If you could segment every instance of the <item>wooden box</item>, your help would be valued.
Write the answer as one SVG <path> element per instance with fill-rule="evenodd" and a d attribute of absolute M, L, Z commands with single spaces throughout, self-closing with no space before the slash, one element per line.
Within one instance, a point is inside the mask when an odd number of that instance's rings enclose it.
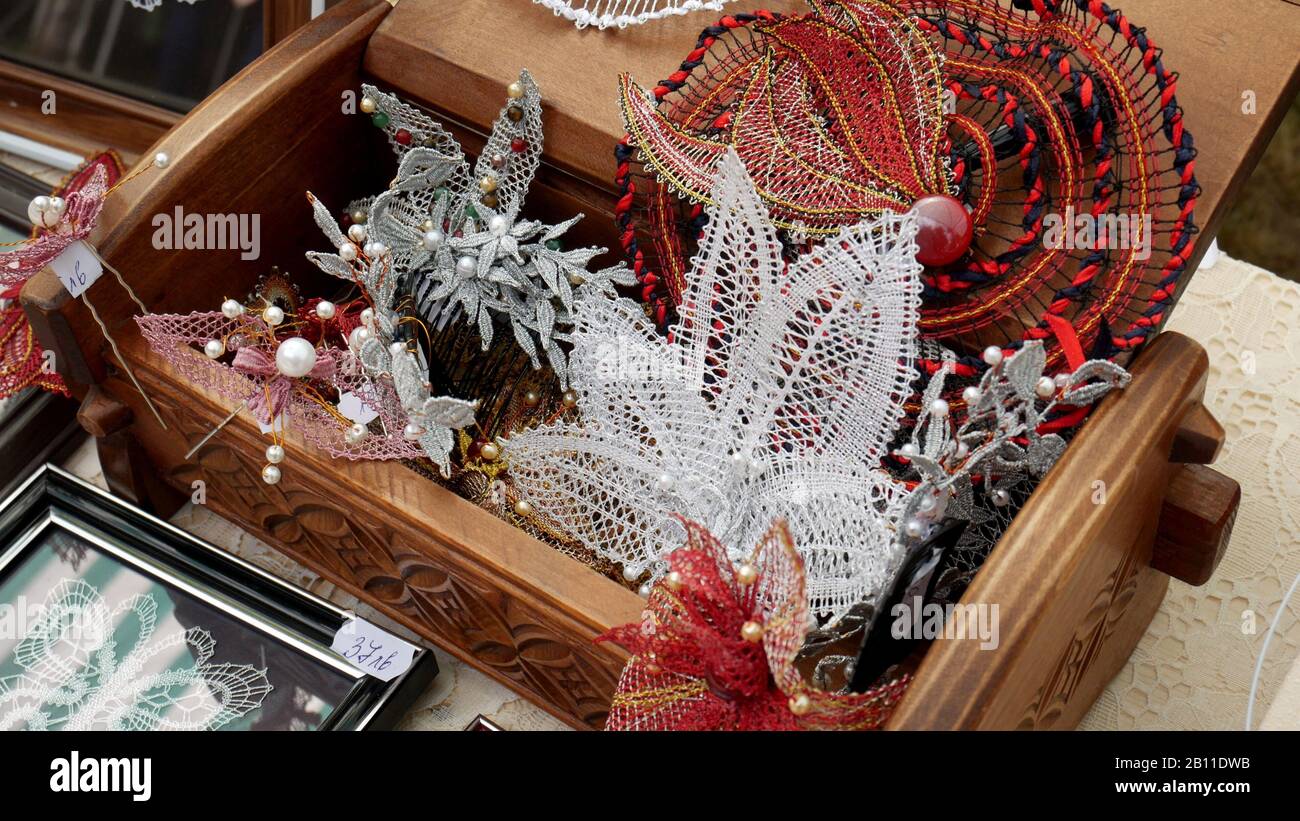
<path fill-rule="evenodd" d="M 96 243 L 154 311 L 212 310 L 225 296 L 242 295 L 271 263 L 304 274 L 303 252 L 322 246 L 302 193 L 308 187 L 330 204 L 380 189 L 391 173 L 390 153 L 365 118 L 342 114 L 343 94 L 368 79 L 426 105 L 455 124 L 472 152 L 520 66 L 533 71 L 546 101 L 547 163 L 529 207 L 558 214 L 585 210 L 591 238 L 612 247 L 613 144 L 622 133 L 613 93 L 618 70 L 650 83 L 672 70 L 712 15 L 700 12 L 635 31 L 581 32 L 530 3 L 347 0 L 288 38 L 201 104 L 155 146 L 175 158 L 167 172 L 142 175 L 112 198 Z M 639 619 L 643 600 L 629 591 L 398 464 L 334 462 L 290 437 L 292 470 L 273 488 L 260 481 L 264 440 L 246 415 L 226 427 L 190 460 L 184 454 L 230 412 L 227 404 L 186 384 L 147 348 L 134 329 L 131 303 L 109 276 L 89 292 L 144 386 L 158 403 L 168 428 L 160 428 L 116 364 L 85 309 L 46 271 L 29 283 L 22 297 L 38 333 L 83 401 L 79 419 L 99 439 L 106 475 L 115 490 L 162 508 L 183 498 L 202 480 L 210 507 L 575 726 L 601 726 L 624 659 L 616 648 L 590 643 L 605 628 Z M 1128 657 L 1161 600 L 1170 573 L 1198 585 L 1207 579 L 1224 547 L 1240 490 L 1204 465 L 1213 460 L 1223 433 L 1202 406 L 1207 364 L 1204 350 L 1185 337 L 1164 333 L 1137 359 L 1132 386 L 1104 402 L 1004 536 L 965 597 L 1000 604 L 1001 640 L 998 650 L 980 651 L 977 642 L 937 642 L 890 724 L 900 728 L 1071 727 Z M 1130 13 L 1160 30 L 1201 152 L 1197 170 L 1205 188 L 1198 219 L 1211 237 L 1231 194 L 1248 173 L 1295 87 L 1299 8 L 1276 0 L 1260 0 L 1248 17 L 1211 0 L 1132 0 Z M 157 251 L 151 245 L 151 219 L 180 205 L 188 212 L 262 214 L 262 258 L 241 263 L 236 252 Z M 1238 113 L 1244 89 L 1254 92 L 1258 113 L 1246 118 Z M 1097 481 L 1106 483 L 1106 504 L 1092 500 Z M 772 8 L 794 11 L 796 0 L 779 0 Z"/>

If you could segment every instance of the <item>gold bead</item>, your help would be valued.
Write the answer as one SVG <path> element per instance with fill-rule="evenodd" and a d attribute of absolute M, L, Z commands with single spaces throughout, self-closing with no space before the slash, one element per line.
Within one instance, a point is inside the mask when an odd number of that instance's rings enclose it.
<path fill-rule="evenodd" d="M 530 390 L 525 393 L 523 401 L 526 406 L 531 408 L 536 407 L 540 404 L 541 398 L 539 394 L 535 391 Z"/>
<path fill-rule="evenodd" d="M 489 208 L 496 209 L 499 204 L 499 199 L 495 193 L 489 193 L 483 195 L 480 200 L 482 204 Z"/>
<path fill-rule="evenodd" d="M 524 114 L 523 109 L 516 105 L 510 105 L 507 110 L 507 117 L 512 122 L 519 123 L 523 118 Z"/>
<path fill-rule="evenodd" d="M 570 273 L 568 276 L 568 280 L 571 286 L 576 287 L 580 286 L 585 283 L 585 278 L 576 273 Z"/>
<path fill-rule="evenodd" d="M 532 505 L 528 501 L 520 499 L 516 502 L 513 508 L 516 515 L 520 517 L 527 517 L 531 515 L 533 511 Z"/>
<path fill-rule="evenodd" d="M 736 576 L 741 585 L 746 586 L 753 584 L 757 580 L 758 574 L 758 570 L 752 564 L 744 563 L 737 568 Z"/>
<path fill-rule="evenodd" d="M 794 715 L 802 716 L 808 713 L 812 706 L 810 698 L 805 694 L 800 694 L 789 699 L 789 708 Z"/>
<path fill-rule="evenodd" d="M 360 101 L 359 106 L 360 110 L 364 113 L 371 114 L 376 110 L 376 102 L 371 97 L 363 96 Z"/>
<path fill-rule="evenodd" d="M 365 224 L 368 217 L 367 212 L 361 209 L 356 209 L 351 214 L 352 222 L 359 224 Z"/>
<path fill-rule="evenodd" d="M 507 94 L 510 99 L 519 99 L 523 97 L 525 92 L 523 85 L 519 82 L 511 82 L 507 87 Z"/>
<path fill-rule="evenodd" d="M 480 454 L 483 460 L 491 462 L 494 461 L 498 458 L 500 454 L 498 446 L 490 442 L 483 445 L 480 449 Z"/>
<path fill-rule="evenodd" d="M 578 402 L 578 397 L 575 391 L 571 389 L 568 389 L 562 395 L 562 404 L 567 408 L 575 408 Z"/>
<path fill-rule="evenodd" d="M 673 591 L 679 591 L 683 584 L 683 577 L 679 571 L 674 570 L 669 572 L 665 578 L 665 582 L 669 589 Z"/>
<path fill-rule="evenodd" d="M 497 187 L 497 180 L 495 176 L 487 175 L 479 180 L 478 185 L 481 191 L 486 194 L 494 192 Z"/>
<path fill-rule="evenodd" d="M 760 623 L 753 621 L 746 621 L 741 628 L 741 635 L 744 640 L 753 643 L 757 643 L 761 641 L 763 637 L 764 629 Z"/>
<path fill-rule="evenodd" d="M 431 232 L 434 228 L 433 220 L 427 218 L 420 223 L 419 228 L 422 233 L 426 233 Z"/>

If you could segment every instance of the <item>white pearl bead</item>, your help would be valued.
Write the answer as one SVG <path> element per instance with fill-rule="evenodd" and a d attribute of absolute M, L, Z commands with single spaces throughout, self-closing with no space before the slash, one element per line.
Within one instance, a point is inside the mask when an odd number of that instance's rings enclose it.
<path fill-rule="evenodd" d="M 908 520 L 905 525 L 905 531 L 908 537 L 913 538 L 919 538 L 924 535 L 926 527 L 920 520 L 914 518 Z"/>
<path fill-rule="evenodd" d="M 361 243 L 365 241 L 367 236 L 367 232 L 366 227 L 362 224 L 354 224 L 349 227 L 347 234 L 350 239 L 356 243 Z"/>
<path fill-rule="evenodd" d="M 391 358 L 396 358 L 405 353 L 406 351 L 406 345 L 402 342 L 394 342 L 389 345 L 388 350 Z"/>
<path fill-rule="evenodd" d="M 351 262 L 356 260 L 358 254 L 356 246 L 349 242 L 341 245 L 338 250 L 338 254 L 344 261 Z"/>
<path fill-rule="evenodd" d="M 267 447 L 265 454 L 267 461 L 272 464 L 278 464 L 282 462 L 285 456 L 285 452 L 283 447 L 277 444 L 273 444 Z"/>
<path fill-rule="evenodd" d="M 204 347 L 204 351 L 207 356 L 212 359 L 216 359 L 222 356 L 225 352 L 225 346 L 222 340 L 216 339 L 212 339 L 207 342 Z"/>
<path fill-rule="evenodd" d="M 935 497 L 932 495 L 926 495 L 920 500 L 918 507 L 919 510 L 928 512 L 934 510 L 937 504 Z"/>
<path fill-rule="evenodd" d="M 229 319 L 235 319 L 242 315 L 245 309 L 243 305 L 236 300 L 232 299 L 227 299 L 222 303 L 221 310 L 223 316 Z"/>
<path fill-rule="evenodd" d="M 1005 490 L 999 489 L 992 492 L 992 500 L 995 505 L 999 507 L 1006 507 L 1011 501 L 1009 493 Z"/>
<path fill-rule="evenodd" d="M 431 251 L 436 251 L 442 244 L 445 238 L 444 233 L 440 230 L 436 229 L 432 229 L 424 233 L 422 238 L 422 242 L 426 250 Z"/>
<path fill-rule="evenodd" d="M 368 434 L 368 430 L 365 425 L 359 423 L 355 423 L 344 433 L 345 442 L 354 445 L 360 443 Z"/>
<path fill-rule="evenodd" d="M 648 583 L 643 583 L 638 589 L 638 593 L 641 597 L 646 598 L 650 595 L 651 589 L 651 585 Z"/>
<path fill-rule="evenodd" d="M 32 224 L 37 227 L 52 228 L 57 226 L 62 216 L 62 212 L 56 212 L 51 208 L 52 199 L 47 196 L 36 196 L 29 205 L 27 213 Z"/>
<path fill-rule="evenodd" d="M 969 405 L 974 405 L 978 403 L 982 397 L 982 391 L 978 388 L 974 386 L 969 386 L 963 390 L 962 395 L 963 400 Z"/>
<path fill-rule="evenodd" d="M 365 308 L 360 314 L 359 318 L 362 325 L 368 328 L 373 327 L 375 318 L 374 310 L 370 308 Z"/>
<path fill-rule="evenodd" d="M 358 350 L 372 337 L 372 332 L 363 326 L 359 326 L 351 332 L 349 339 L 349 347 L 354 350 Z"/>
<path fill-rule="evenodd" d="M 640 577 L 640 573 L 632 567 L 625 566 L 622 572 L 624 579 L 629 582 L 635 581 L 636 579 Z"/>
<path fill-rule="evenodd" d="M 157 152 L 154 157 L 153 162 L 154 166 L 160 169 L 166 168 L 170 162 L 170 156 L 165 152 Z"/>
<path fill-rule="evenodd" d="M 909 458 L 918 455 L 918 449 L 916 445 L 910 442 L 905 444 L 899 449 L 899 453 L 905 457 Z"/>
<path fill-rule="evenodd" d="M 659 476 L 656 483 L 658 489 L 662 492 L 671 492 L 676 483 L 674 477 L 670 474 L 665 473 Z"/>
<path fill-rule="evenodd" d="M 1053 396 L 1056 390 L 1056 383 L 1051 377 L 1043 376 L 1037 382 L 1035 388 L 1035 392 L 1038 397 L 1042 399 L 1047 399 Z"/>
<path fill-rule="evenodd" d="M 733 468 L 743 471 L 747 467 L 748 457 L 744 453 L 737 451 L 730 454 L 730 458 Z"/>
<path fill-rule="evenodd" d="M 948 416 L 950 410 L 948 402 L 942 399 L 936 399 L 931 403 L 930 410 L 931 414 L 936 417 L 943 418 Z"/>
<path fill-rule="evenodd" d="M 472 276 L 477 270 L 478 265 L 477 261 L 474 257 L 466 255 L 458 258 L 456 264 L 457 273 L 463 276 Z"/>
<path fill-rule="evenodd" d="M 367 242 L 363 249 L 366 256 L 373 259 L 382 258 L 388 249 L 383 243 L 377 242 Z"/>
<path fill-rule="evenodd" d="M 983 351 L 982 358 L 984 362 L 990 366 L 995 366 L 1001 363 L 1003 359 L 1003 353 L 1000 347 L 996 346 L 989 346 Z"/>
<path fill-rule="evenodd" d="M 403 435 L 405 439 L 412 441 L 417 440 L 425 434 L 425 429 L 417 424 L 413 423 L 408 423 L 403 430 Z"/>
<path fill-rule="evenodd" d="M 376 109 L 376 103 L 374 99 L 364 95 L 359 102 L 359 108 L 364 113 L 373 113 Z"/>
<path fill-rule="evenodd" d="M 284 321 L 285 317 L 284 311 L 279 306 L 271 305 L 266 308 L 262 313 L 262 317 L 266 324 L 272 327 L 278 326 Z"/>
<path fill-rule="evenodd" d="M 268 465 L 263 468 L 262 475 L 263 481 L 269 485 L 275 485 L 280 481 L 282 476 L 280 468 L 274 465 Z"/>
<path fill-rule="evenodd" d="M 323 320 L 328 320 L 333 318 L 336 314 L 336 305 L 329 301 L 322 300 L 318 302 L 315 308 L 315 312 L 318 317 Z"/>
<path fill-rule="evenodd" d="M 62 197 L 56 196 L 50 197 L 50 206 L 48 210 L 61 216 L 66 211 L 66 202 Z"/>
<path fill-rule="evenodd" d="M 754 478 L 760 477 L 766 471 L 766 465 L 760 461 L 754 459 L 750 459 L 747 464 L 749 475 Z"/>
<path fill-rule="evenodd" d="M 495 215 L 489 220 L 488 227 L 491 232 L 498 235 L 504 234 L 509 226 L 507 218 L 502 215 Z"/>
<path fill-rule="evenodd" d="M 291 378 L 300 378 L 308 375 L 316 365 L 317 357 L 315 348 L 311 342 L 300 337 L 293 337 L 282 342 L 276 350 L 276 368 L 282 374 Z"/>

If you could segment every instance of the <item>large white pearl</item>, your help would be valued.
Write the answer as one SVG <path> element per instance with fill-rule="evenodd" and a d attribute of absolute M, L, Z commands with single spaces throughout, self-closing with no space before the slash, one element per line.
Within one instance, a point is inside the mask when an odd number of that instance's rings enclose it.
<path fill-rule="evenodd" d="M 982 397 L 982 392 L 978 387 L 970 386 L 963 390 L 962 397 L 965 402 L 969 405 L 974 405 L 979 402 Z"/>
<path fill-rule="evenodd" d="M 505 233 L 509 226 L 509 222 L 504 215 L 494 215 L 489 221 L 488 225 L 489 229 L 493 234 L 500 235 Z"/>
<path fill-rule="evenodd" d="M 244 306 L 236 300 L 232 299 L 227 299 L 222 304 L 221 309 L 222 315 L 228 319 L 235 319 L 244 313 Z"/>
<path fill-rule="evenodd" d="M 374 259 L 378 259 L 384 256 L 388 251 L 387 246 L 380 242 L 367 242 L 364 247 L 364 251 L 367 257 Z"/>
<path fill-rule="evenodd" d="M 913 518 L 908 520 L 905 524 L 905 531 L 908 537 L 913 538 L 919 538 L 924 535 L 926 529 L 924 523 L 917 519 Z"/>
<path fill-rule="evenodd" d="M 222 356 L 225 352 L 225 346 L 222 340 L 218 339 L 212 339 L 207 342 L 204 347 L 205 354 L 212 359 L 216 359 Z"/>
<path fill-rule="evenodd" d="M 52 199 L 47 196 L 36 196 L 29 205 L 27 213 L 32 224 L 37 227 L 52 228 L 57 226 L 62 216 L 62 212 L 55 212 L 52 208 Z"/>
<path fill-rule="evenodd" d="M 403 434 L 404 438 L 410 441 L 415 441 L 421 438 L 425 433 L 425 429 L 417 424 L 413 423 L 408 423 L 403 430 Z"/>
<path fill-rule="evenodd" d="M 388 350 L 391 358 L 396 358 L 406 352 L 406 344 L 402 342 L 394 342 L 389 345 Z"/>
<path fill-rule="evenodd" d="M 356 243 L 360 243 L 364 242 L 367 236 L 367 231 L 365 226 L 361 224 L 354 224 L 349 227 L 347 234 L 349 238 Z"/>
<path fill-rule="evenodd" d="M 930 411 L 933 416 L 940 418 L 944 418 L 948 416 L 950 411 L 949 403 L 942 399 L 935 399 L 930 406 Z"/>
<path fill-rule="evenodd" d="M 1011 501 L 1010 495 L 1005 489 L 998 489 L 992 492 L 992 500 L 995 505 L 999 507 L 1006 507 Z"/>
<path fill-rule="evenodd" d="M 262 313 L 262 318 L 268 326 L 274 327 L 279 325 L 284 321 L 285 317 L 284 310 L 275 305 L 269 305 Z"/>
<path fill-rule="evenodd" d="M 281 471 L 279 467 L 272 464 L 265 466 L 262 472 L 262 477 L 264 482 L 269 485 L 276 485 L 281 479 Z"/>
<path fill-rule="evenodd" d="M 349 337 L 349 347 L 354 350 L 360 350 L 364 343 L 371 338 L 372 332 L 367 328 L 363 326 L 359 326 L 354 328 Z"/>
<path fill-rule="evenodd" d="M 153 162 L 154 166 L 160 169 L 166 168 L 170 162 L 170 156 L 165 152 L 157 152 L 154 157 Z"/>
<path fill-rule="evenodd" d="M 640 577 L 640 572 L 634 568 L 629 566 L 625 566 L 622 572 L 626 581 L 630 582 L 634 581 Z"/>
<path fill-rule="evenodd" d="M 374 327 L 375 315 L 373 308 L 366 308 L 360 313 L 359 318 L 362 325 L 368 328 Z"/>
<path fill-rule="evenodd" d="M 442 244 L 445 238 L 444 232 L 435 228 L 427 231 L 423 234 L 422 240 L 424 248 L 429 251 L 436 251 Z"/>
<path fill-rule="evenodd" d="M 345 442 L 351 445 L 357 444 L 366 438 L 369 429 L 364 425 L 360 423 L 355 423 L 344 433 Z"/>
<path fill-rule="evenodd" d="M 917 456 L 919 452 L 917 446 L 910 442 L 909 442 L 902 445 L 898 452 L 903 456 L 909 458 Z"/>
<path fill-rule="evenodd" d="M 349 262 L 355 261 L 358 255 L 356 246 L 350 242 L 341 244 L 338 250 L 338 254 L 344 261 Z"/>
<path fill-rule="evenodd" d="M 1056 390 L 1056 384 L 1053 378 L 1046 376 L 1042 376 L 1037 382 L 1035 388 L 1035 392 L 1038 397 L 1042 399 L 1047 399 L 1053 396 Z"/>
<path fill-rule="evenodd" d="M 323 320 L 328 320 L 333 318 L 336 314 L 336 307 L 334 303 L 323 300 L 318 302 L 315 308 L 315 312 L 318 317 Z"/>
<path fill-rule="evenodd" d="M 280 373 L 291 378 L 299 378 L 308 375 L 315 366 L 317 359 L 315 347 L 307 340 L 300 337 L 295 337 L 286 340 L 280 344 L 276 352 L 276 366 Z"/>
<path fill-rule="evenodd" d="M 281 463 L 286 455 L 283 447 L 276 444 L 268 446 L 265 453 L 267 461 L 273 465 Z"/>
<path fill-rule="evenodd" d="M 658 489 L 662 492 L 671 492 L 675 485 L 675 478 L 670 474 L 666 473 L 659 476 L 657 482 Z"/>
<path fill-rule="evenodd" d="M 990 366 L 995 366 L 1001 363 L 1003 359 L 1003 353 L 1001 348 L 997 346 L 988 346 L 983 352 L 982 357 L 983 361 Z"/>
<path fill-rule="evenodd" d="M 456 267 L 457 273 L 463 276 L 472 276 L 477 270 L 478 265 L 477 261 L 474 257 L 466 255 L 458 258 L 456 262 Z"/>

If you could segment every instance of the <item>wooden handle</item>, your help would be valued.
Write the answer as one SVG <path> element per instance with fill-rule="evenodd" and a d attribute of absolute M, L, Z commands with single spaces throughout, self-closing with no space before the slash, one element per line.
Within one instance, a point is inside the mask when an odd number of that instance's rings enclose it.
<path fill-rule="evenodd" d="M 1152 567 L 1193 586 L 1203 585 L 1213 574 L 1223 556 L 1230 538 L 1241 496 L 1240 486 L 1236 481 L 1211 468 L 1197 464 L 1184 464 L 1177 469 L 1164 498 L 1151 560 Z"/>
<path fill-rule="evenodd" d="M 83 429 L 96 438 L 102 438 L 126 429 L 133 421 L 134 415 L 131 408 L 103 390 L 99 385 L 93 385 L 89 389 L 77 413 L 77 420 Z"/>

